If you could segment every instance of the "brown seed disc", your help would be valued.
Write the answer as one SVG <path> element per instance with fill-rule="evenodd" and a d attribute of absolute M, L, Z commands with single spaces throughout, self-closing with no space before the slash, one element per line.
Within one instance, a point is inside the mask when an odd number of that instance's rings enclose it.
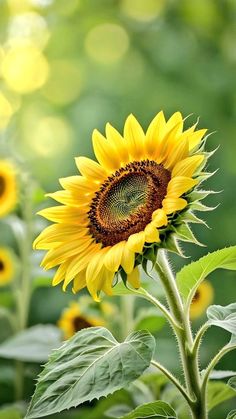
<path fill-rule="evenodd" d="M 0 197 L 4 194 L 5 188 L 6 184 L 5 186 L 5 181 L 4 177 L 0 175 Z"/>
<path fill-rule="evenodd" d="M 162 207 L 162 201 L 166 194 L 168 183 L 171 177 L 170 172 L 161 165 L 153 161 L 143 160 L 144 161 L 130 163 L 117 171 L 105 181 L 94 197 L 92 201 L 90 210 L 88 214 L 90 221 L 89 227 L 91 235 L 95 238 L 97 242 L 101 242 L 105 246 L 111 246 L 123 240 L 127 240 L 130 235 L 144 230 L 145 226 L 151 221 L 152 213 L 157 209 Z"/>

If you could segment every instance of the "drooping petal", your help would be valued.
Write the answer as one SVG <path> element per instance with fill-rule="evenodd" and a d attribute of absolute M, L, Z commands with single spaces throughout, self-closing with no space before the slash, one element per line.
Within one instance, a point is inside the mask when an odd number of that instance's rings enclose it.
<path fill-rule="evenodd" d="M 123 249 L 122 259 L 121 261 L 121 265 L 124 270 L 127 274 L 131 273 L 134 267 L 135 257 L 135 252 L 131 251 L 128 247 L 127 243 L 126 243 Z"/>
<path fill-rule="evenodd" d="M 178 177 L 173 177 L 170 181 L 167 188 L 167 194 L 166 198 L 177 198 L 179 197 L 192 188 L 198 183 L 198 181 L 189 177 L 183 176 L 176 176 Z"/>
<path fill-rule="evenodd" d="M 57 269 L 56 273 L 53 278 L 52 283 L 53 286 L 55 286 L 62 282 L 64 279 L 66 270 L 68 265 L 68 261 L 64 262 L 66 263 L 61 264 L 59 268 Z"/>
<path fill-rule="evenodd" d="M 177 162 L 172 171 L 172 177 L 179 176 L 185 176 L 192 177 L 197 168 L 200 166 L 204 159 L 204 155 L 193 155 L 193 156 L 185 158 L 185 159 L 178 162 Z"/>
<path fill-rule="evenodd" d="M 118 269 L 121 263 L 122 253 L 123 255 L 123 250 L 125 246 L 125 241 L 121 241 L 123 242 L 120 242 L 111 247 L 104 258 L 104 264 L 108 270 L 112 272 L 116 272 Z"/>
<path fill-rule="evenodd" d="M 111 296 L 112 294 L 113 296 L 112 284 L 114 276 L 114 272 L 112 272 L 104 268 L 103 275 L 102 291 L 107 295 Z"/>
<path fill-rule="evenodd" d="M 156 227 L 153 222 L 151 222 L 146 226 L 144 231 L 145 233 L 145 242 L 150 243 L 156 243 L 160 241 L 159 234 L 159 233 Z"/>
<path fill-rule="evenodd" d="M 183 209 L 187 206 L 187 202 L 185 199 L 181 198 L 165 198 L 162 202 L 163 208 L 167 215 Z"/>
<path fill-rule="evenodd" d="M 132 251 L 136 253 L 141 253 L 145 242 L 145 235 L 144 231 L 143 231 L 130 235 L 127 242 L 127 247 Z"/>
<path fill-rule="evenodd" d="M 85 287 L 86 287 L 86 269 L 84 269 L 75 276 L 73 283 L 73 287 L 72 289 L 73 293 L 77 293 L 78 292 Z"/>
<path fill-rule="evenodd" d="M 127 275 L 127 279 L 130 284 L 136 289 L 138 289 L 140 286 L 141 285 L 140 280 L 140 274 L 138 266 L 137 265 L 131 273 Z"/>
<path fill-rule="evenodd" d="M 88 265 L 86 272 L 86 281 L 87 287 L 90 293 L 94 299 L 96 301 L 100 301 L 99 297 L 98 296 L 98 292 L 101 291 L 103 282 L 103 275 L 104 268 L 103 270 L 104 263 L 104 257 L 109 249 L 109 247 L 107 247 L 102 249 L 95 255 L 93 257 Z"/>
<path fill-rule="evenodd" d="M 152 215 L 152 220 L 153 224 L 157 227 L 162 227 L 167 225 L 168 224 L 168 220 L 165 211 L 162 209 L 158 209 L 154 211 Z"/>
<path fill-rule="evenodd" d="M 124 128 L 124 137 L 126 141 L 127 146 L 130 157 L 136 160 L 140 160 L 143 157 L 144 153 L 144 146 L 145 136 L 144 132 L 142 128 L 134 116 L 131 114 L 126 120 Z"/>

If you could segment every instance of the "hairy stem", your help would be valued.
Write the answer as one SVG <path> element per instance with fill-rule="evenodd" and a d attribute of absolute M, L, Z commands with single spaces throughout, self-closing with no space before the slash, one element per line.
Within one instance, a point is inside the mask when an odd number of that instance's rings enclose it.
<path fill-rule="evenodd" d="M 181 329 L 175 330 L 182 362 L 186 386 L 190 397 L 195 400 L 193 404 L 190 404 L 193 419 L 207 419 L 207 415 L 205 403 L 202 399 L 200 376 L 198 365 L 198 360 L 195 353 L 194 355 L 191 350 L 193 346 L 193 339 L 190 324 L 189 317 L 185 315 L 182 301 L 173 275 L 166 256 L 166 252 L 162 250 L 163 251 L 159 251 L 159 256 L 155 268 L 165 290 L 168 304 L 171 312 L 179 324 L 181 324 Z"/>

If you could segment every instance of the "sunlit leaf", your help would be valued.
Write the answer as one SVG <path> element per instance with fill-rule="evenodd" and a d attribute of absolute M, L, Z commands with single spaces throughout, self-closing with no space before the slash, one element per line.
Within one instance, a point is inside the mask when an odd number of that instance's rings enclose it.
<path fill-rule="evenodd" d="M 177 417 L 175 412 L 171 406 L 167 403 L 163 401 L 154 401 L 156 402 L 147 403 L 137 407 L 137 408 L 130 412 L 124 415 L 118 416 L 111 416 L 109 417 L 114 417 L 122 419 L 140 419 L 149 418 L 170 419 L 174 419 Z"/>
<path fill-rule="evenodd" d="M 207 310 L 208 324 L 220 327 L 228 331 L 233 334 L 236 334 L 236 303 L 234 303 L 227 306 L 214 305 L 210 306 Z"/>
<path fill-rule="evenodd" d="M 233 389 L 229 387 L 226 383 L 219 381 L 210 381 L 208 385 L 208 406 L 209 410 L 213 409 L 214 407 L 223 402 L 234 397 L 235 397 L 235 393 Z"/>
<path fill-rule="evenodd" d="M 177 277 L 177 284 L 184 301 L 190 304 L 193 297 L 197 289 L 200 284 L 210 273 L 219 268 L 229 269 L 236 270 L 236 246 L 226 248 L 210 253 L 196 261 L 190 264 L 185 266 L 178 272 Z"/>
<path fill-rule="evenodd" d="M 84 329 L 76 334 L 69 340 L 64 343 L 58 350 L 54 351 L 39 378 L 35 393 L 28 411 L 27 418 L 36 418 L 59 412 L 63 410 L 76 406 L 84 402 L 110 394 L 117 390 L 125 387 L 141 375 L 150 364 L 155 345 L 155 341 L 152 335 L 146 331 L 134 332 L 128 336 L 124 342 L 119 343 L 107 329 L 100 327 Z"/>

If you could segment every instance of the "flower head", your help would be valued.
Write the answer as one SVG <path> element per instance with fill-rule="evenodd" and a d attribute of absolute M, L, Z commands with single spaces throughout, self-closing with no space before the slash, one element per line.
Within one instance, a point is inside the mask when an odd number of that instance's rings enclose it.
<path fill-rule="evenodd" d="M 10 251 L 6 248 L 0 247 L 0 287 L 3 286 L 8 285 L 13 279 L 13 278 L 15 271 L 15 262 L 13 256 Z"/>
<path fill-rule="evenodd" d="M 64 309 L 60 318 L 58 321 L 58 326 L 63 332 L 65 339 L 69 338 L 82 329 L 94 326 L 100 326 L 104 325 L 103 319 L 93 316 L 89 316 L 82 312 L 79 303 L 75 302 L 71 302 L 68 308 Z"/>
<path fill-rule="evenodd" d="M 201 140 L 206 132 L 205 128 L 197 131 L 195 125 L 184 131 L 183 125 L 184 121 L 180 113 L 176 112 L 167 122 L 162 111 L 153 120 L 145 133 L 133 114 L 129 116 L 125 123 L 123 136 L 109 124 L 106 125 L 106 138 L 96 130 L 93 133 L 93 147 L 98 163 L 85 157 L 75 158 L 80 175 L 60 179 L 63 190 L 48 195 L 63 205 L 39 211 L 38 213 L 54 223 L 43 231 L 35 241 L 35 248 L 49 250 L 42 263 L 46 270 L 60 265 L 53 280 L 53 286 L 63 281 L 63 290 L 73 281 L 73 291 L 77 292 L 86 286 L 94 299 L 98 301 L 100 290 L 111 295 L 114 276 L 119 272 L 135 288 L 140 287 L 138 265 L 149 259 L 151 253 L 156 254 L 159 247 L 174 247 L 168 243 L 169 238 L 177 234 L 179 226 L 185 223 L 184 214 L 188 214 L 188 219 L 192 218 L 191 206 L 198 198 L 191 199 L 191 193 L 198 183 L 202 168 L 206 159 Z"/>
<path fill-rule="evenodd" d="M 190 308 L 190 315 L 191 319 L 195 319 L 201 316 L 212 302 L 214 297 L 214 291 L 212 286 L 210 282 L 206 280 L 204 280 L 199 286 L 192 301 Z"/>
<path fill-rule="evenodd" d="M 13 165 L 9 162 L 5 160 L 0 160 L 0 217 L 2 217 L 9 213 L 15 206 L 17 201 L 17 195 L 16 176 L 15 169 Z"/>

